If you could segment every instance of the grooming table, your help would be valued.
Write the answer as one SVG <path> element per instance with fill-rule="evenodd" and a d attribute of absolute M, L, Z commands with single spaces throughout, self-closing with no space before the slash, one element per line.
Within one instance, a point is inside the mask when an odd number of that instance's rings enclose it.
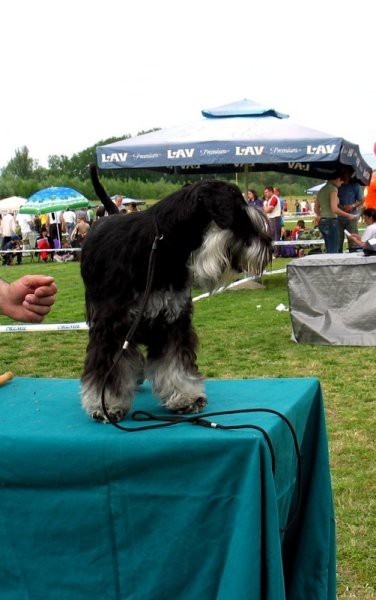
<path fill-rule="evenodd" d="M 184 423 L 158 429 L 129 433 L 90 420 L 79 405 L 79 380 L 16 378 L 0 389 L 1 416 L 0 493 L 0 596 L 6 600 L 90 600 L 167 600 L 251 600 L 335 600 L 335 532 L 326 430 L 320 383 L 315 379 L 210 380 L 205 384 L 210 402 L 205 413 L 250 408 L 271 408 L 285 415 L 296 432 L 302 464 L 301 500 L 298 512 L 297 458 L 291 432 L 286 422 L 276 414 L 259 412 L 210 417 L 211 421 L 225 425 L 253 424 L 264 430 L 248 429 L 223 430 Z M 138 393 L 132 410 L 147 410 L 159 415 L 172 415 L 158 406 L 146 382 Z M 121 424 L 131 427 L 148 424 L 132 422 L 129 418 Z M 272 471 L 272 453 L 275 457 L 275 475 Z M 292 525 L 283 530 L 295 515 Z"/>

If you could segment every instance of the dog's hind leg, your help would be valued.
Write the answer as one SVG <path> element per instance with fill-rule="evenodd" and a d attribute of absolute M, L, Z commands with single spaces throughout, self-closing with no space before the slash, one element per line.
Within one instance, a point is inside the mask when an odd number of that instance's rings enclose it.
<path fill-rule="evenodd" d="M 87 413 L 95 420 L 105 422 L 109 420 L 103 410 L 102 403 L 102 392 L 104 396 L 106 409 L 112 420 L 119 421 L 126 415 L 130 408 L 136 390 L 137 384 L 143 377 L 143 356 L 136 346 L 130 345 L 127 349 L 114 364 L 113 359 L 118 348 L 114 349 L 114 344 L 107 341 L 107 348 L 103 342 L 99 344 L 97 336 L 91 330 L 84 370 L 81 380 L 81 394 L 82 404 Z"/>
<path fill-rule="evenodd" d="M 192 413 L 201 411 L 206 406 L 207 400 L 204 388 L 203 378 L 198 371 L 196 364 L 196 353 L 197 337 L 189 321 L 185 318 L 181 318 L 170 326 L 160 331 L 154 329 L 152 339 L 158 340 L 158 344 L 151 342 L 148 348 L 148 358 L 146 368 L 146 375 L 153 385 L 153 393 L 161 399 L 164 406 L 173 412 L 182 413 Z"/>

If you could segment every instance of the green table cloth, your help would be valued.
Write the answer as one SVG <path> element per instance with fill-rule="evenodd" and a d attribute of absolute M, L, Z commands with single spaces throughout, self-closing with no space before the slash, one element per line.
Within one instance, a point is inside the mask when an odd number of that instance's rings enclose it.
<path fill-rule="evenodd" d="M 263 411 L 210 417 L 221 425 L 256 425 L 259 429 L 240 428 L 225 430 L 183 423 L 164 428 L 129 433 L 90 420 L 79 405 L 80 384 L 78 380 L 16 378 L 0 389 L 0 419 L 1 441 L 0 464 L 0 597 L 4 600 L 246 600 L 318 600 L 335 599 L 335 532 L 326 429 L 321 388 L 317 379 L 207 380 L 208 412 L 256 408 L 274 409 L 286 416 L 296 433 L 301 461 L 301 494 L 297 480 L 298 464 L 292 433 L 281 416 Z M 139 390 L 132 410 L 147 410 L 159 415 L 172 414 L 159 407 L 147 382 Z M 127 417 L 124 426 L 138 426 Z"/>

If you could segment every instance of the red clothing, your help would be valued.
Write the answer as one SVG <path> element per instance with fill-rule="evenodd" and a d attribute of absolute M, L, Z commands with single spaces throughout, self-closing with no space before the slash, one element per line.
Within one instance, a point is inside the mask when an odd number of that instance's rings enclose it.
<path fill-rule="evenodd" d="M 366 189 L 367 193 L 364 199 L 364 206 L 365 208 L 369 208 L 376 209 L 376 171 L 375 171 L 372 176 L 370 184 Z"/>
<path fill-rule="evenodd" d="M 268 202 L 268 207 L 273 206 L 271 207 L 275 207 L 279 202 L 279 200 L 277 196 L 275 195 L 273 195 Z"/>
<path fill-rule="evenodd" d="M 299 227 L 296 227 L 292 230 L 291 235 L 291 240 L 295 240 L 298 239 L 298 236 L 300 232 L 301 231 L 303 230 Z"/>
<path fill-rule="evenodd" d="M 45 238 L 39 238 L 41 239 L 37 240 L 37 245 L 38 249 L 50 249 L 50 245 L 47 239 Z M 43 261 L 47 261 L 48 259 L 48 252 L 42 252 L 41 251 L 40 256 Z"/>

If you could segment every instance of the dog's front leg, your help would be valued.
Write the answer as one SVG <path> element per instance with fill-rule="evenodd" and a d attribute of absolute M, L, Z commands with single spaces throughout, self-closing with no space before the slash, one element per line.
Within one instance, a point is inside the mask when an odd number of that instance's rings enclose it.
<path fill-rule="evenodd" d="M 93 419 L 104 422 L 109 420 L 102 408 L 102 391 L 104 394 L 105 406 L 112 420 L 119 421 L 129 412 L 136 389 L 137 384 L 143 377 L 143 356 L 136 346 L 130 345 L 117 361 L 113 363 L 115 353 L 112 347 L 105 348 L 103 343 L 98 345 L 95 335 L 90 335 L 84 370 L 81 380 L 81 397 L 83 407 Z"/>
<path fill-rule="evenodd" d="M 206 406 L 207 400 L 204 388 L 204 381 L 196 366 L 196 355 L 197 337 L 188 318 L 182 317 L 168 327 L 153 329 L 152 340 L 148 348 L 148 356 L 146 368 L 146 376 L 153 384 L 153 393 L 161 399 L 164 406 L 173 412 L 182 413 L 192 413 L 201 411 Z"/>

